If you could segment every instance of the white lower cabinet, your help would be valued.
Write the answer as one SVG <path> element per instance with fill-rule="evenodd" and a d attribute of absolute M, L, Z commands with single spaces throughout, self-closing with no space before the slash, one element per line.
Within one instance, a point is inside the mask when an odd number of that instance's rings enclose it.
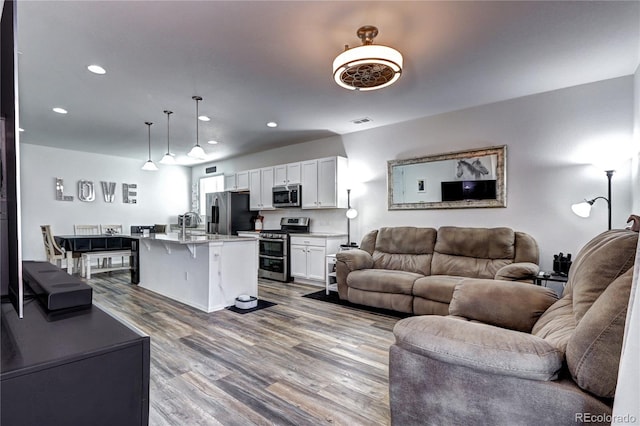
<path fill-rule="evenodd" d="M 325 282 L 326 270 L 325 257 L 327 253 L 335 253 L 340 245 L 343 241 L 345 237 L 328 237 L 324 236 L 314 237 L 304 237 L 292 236 L 290 244 L 291 254 L 291 276 L 297 279 Z"/>

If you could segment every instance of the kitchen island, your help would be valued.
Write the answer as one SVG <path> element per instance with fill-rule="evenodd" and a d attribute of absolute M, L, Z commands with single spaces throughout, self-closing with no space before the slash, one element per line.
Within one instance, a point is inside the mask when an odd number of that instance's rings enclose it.
<path fill-rule="evenodd" d="M 258 242 L 252 238 L 224 235 L 188 235 L 184 238 L 178 233 L 139 235 L 140 286 L 208 313 L 233 305 L 237 296 L 244 294 L 257 297 Z"/>

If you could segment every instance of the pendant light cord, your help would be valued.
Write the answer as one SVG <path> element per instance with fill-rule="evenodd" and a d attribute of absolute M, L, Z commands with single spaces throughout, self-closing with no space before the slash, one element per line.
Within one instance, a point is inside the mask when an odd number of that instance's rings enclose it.
<path fill-rule="evenodd" d="M 145 122 L 145 123 L 148 127 L 148 160 L 151 161 L 150 150 L 150 128 L 153 123 L 151 122 Z"/>
<path fill-rule="evenodd" d="M 192 97 L 196 102 L 196 146 L 200 148 L 199 141 L 199 122 L 198 124 L 199 116 L 199 107 L 198 103 L 202 100 L 202 97 L 198 96 L 194 96 Z"/>
<path fill-rule="evenodd" d="M 171 154 L 170 153 L 170 128 L 169 124 L 170 120 L 170 114 L 174 113 L 173 112 L 168 110 L 165 110 L 164 113 L 167 114 L 167 155 Z"/>

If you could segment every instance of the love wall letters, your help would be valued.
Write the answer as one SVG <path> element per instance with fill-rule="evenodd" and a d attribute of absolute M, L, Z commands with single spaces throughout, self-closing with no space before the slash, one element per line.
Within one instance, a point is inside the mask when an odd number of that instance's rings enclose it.
<path fill-rule="evenodd" d="M 79 200 L 85 202 L 91 202 L 95 201 L 95 185 L 93 181 L 85 180 L 80 180 L 77 187 Z M 122 183 L 123 195 L 123 203 L 128 204 L 137 204 L 137 184 Z M 101 181 L 101 185 L 103 194 L 104 201 L 107 203 L 112 203 L 115 201 L 116 183 L 112 182 Z M 64 183 L 62 178 L 55 178 L 56 200 L 61 201 L 74 201 L 74 196 L 68 195 L 64 195 Z"/>

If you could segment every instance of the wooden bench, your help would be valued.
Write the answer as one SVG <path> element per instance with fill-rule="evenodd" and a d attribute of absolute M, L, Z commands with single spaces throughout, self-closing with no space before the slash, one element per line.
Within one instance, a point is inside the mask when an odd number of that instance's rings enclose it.
<path fill-rule="evenodd" d="M 131 265 L 124 261 L 131 256 L 131 250 L 112 250 L 110 251 L 103 251 L 87 252 L 82 254 L 81 269 L 81 275 L 89 280 L 92 273 L 96 273 L 130 269 Z M 120 258 L 120 264 L 113 264 L 113 258 Z M 91 261 L 97 261 L 97 266 L 92 266 Z"/>

